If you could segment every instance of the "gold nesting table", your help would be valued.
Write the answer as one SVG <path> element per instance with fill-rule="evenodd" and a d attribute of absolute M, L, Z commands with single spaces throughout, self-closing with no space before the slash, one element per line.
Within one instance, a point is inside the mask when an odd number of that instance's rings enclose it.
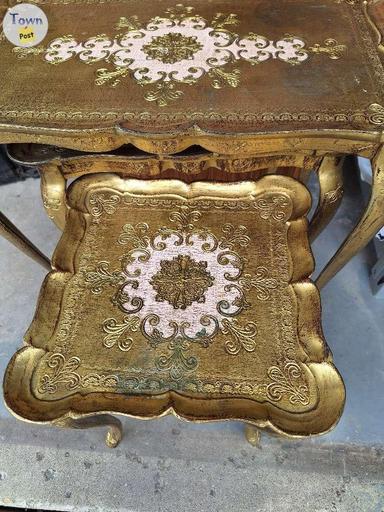
<path fill-rule="evenodd" d="M 322 332 L 319 291 L 372 237 L 384 223 L 384 154 L 382 146 L 384 119 L 384 75 L 378 5 L 354 0 L 282 0 L 272 7 L 270 0 L 212 1 L 191 0 L 188 5 L 162 0 L 153 0 L 150 15 L 144 2 L 119 0 L 47 0 L 41 5 L 50 22 L 48 36 L 38 47 L 16 48 L 3 38 L 0 42 L 0 75 L 2 79 L 0 115 L 0 142 L 6 144 L 12 160 L 40 168 L 43 206 L 62 233 L 40 292 L 36 313 L 21 348 L 10 361 L 4 379 L 4 397 L 9 410 L 23 420 L 76 428 L 108 425 L 107 444 L 115 447 L 121 439 L 121 424 L 116 414 L 148 419 L 171 414 L 192 421 L 237 420 L 245 422 L 248 441 L 256 444 L 260 427 L 288 436 L 309 436 L 329 431 L 340 419 L 345 399 L 344 386 Z M 329 223 L 344 195 L 342 165 L 346 154 L 369 157 L 373 165 L 372 195 L 362 218 L 314 283 L 311 279 L 315 264 L 310 244 Z M 47 259 L 2 215 L 0 225 L 3 234 L 46 267 Z M 305 185 L 312 170 L 317 173 L 320 186 L 319 202 L 310 223 L 311 196 Z"/>

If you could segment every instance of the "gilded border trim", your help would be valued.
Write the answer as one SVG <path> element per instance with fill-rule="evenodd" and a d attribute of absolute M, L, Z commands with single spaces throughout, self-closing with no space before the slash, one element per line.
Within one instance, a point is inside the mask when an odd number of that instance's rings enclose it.
<path fill-rule="evenodd" d="M 0 119 L 7 121 L 41 122 L 43 126 L 36 127 L 20 124 L 10 127 L 5 121 L 0 126 L 0 130 L 6 143 L 10 142 L 17 132 L 32 129 L 37 133 L 52 131 L 52 140 L 57 134 L 59 143 L 64 142 L 58 138 L 71 137 L 75 133 L 83 134 L 91 132 L 89 126 L 78 127 L 78 129 L 47 127 L 43 125 L 49 120 L 55 123 L 72 121 L 76 123 L 109 123 L 104 126 L 108 131 L 107 137 L 116 141 L 121 134 L 127 140 L 126 132 L 144 139 L 149 135 L 146 131 L 149 125 L 155 124 L 162 130 L 172 131 L 172 137 L 186 132 L 181 125 L 196 123 L 191 128 L 197 139 L 201 134 L 221 136 L 219 134 L 199 127 L 199 123 L 203 121 L 218 123 L 242 123 L 246 129 L 260 123 L 268 136 L 268 124 L 278 123 L 284 125 L 270 134 L 277 133 L 285 129 L 284 124 L 293 122 L 305 125 L 311 123 L 315 125 L 306 131 L 316 137 L 316 123 L 339 123 L 344 126 L 338 135 L 359 130 L 376 129 L 379 134 L 384 124 L 384 108 L 381 102 L 382 97 L 378 93 L 375 102 L 356 112 L 329 110 L 313 112 L 212 112 L 178 112 L 170 114 L 166 113 L 102 111 L 62 110 L 54 112 L 44 111 L 38 112 L 29 110 L 21 111 L 14 110 L 13 106 L 0 106 Z M 344 3 L 349 5 L 354 14 L 350 21 L 351 25 L 358 28 L 358 36 L 367 50 L 367 55 L 373 66 L 372 73 L 376 79 L 378 90 L 384 91 L 384 70 L 376 48 L 384 52 L 384 47 L 381 43 L 382 37 L 368 12 L 368 8 L 371 4 L 366 1 L 348 0 L 334 0 L 339 4 Z M 63 5 L 77 3 L 96 4 L 128 2 L 131 0 L 51 0 L 50 5 Z M 254 131 L 239 133 L 237 137 L 242 138 L 258 134 L 258 126 Z M 25 141 L 31 142 L 31 136 L 36 143 L 39 136 L 25 133 Z M 131 123 L 141 123 L 132 130 L 125 129 L 124 124 Z M 36 3 L 47 5 L 48 0 L 32 0 Z M 82 145 L 98 147 L 97 142 Z M 371 31 L 375 31 L 377 42 L 373 40 Z M 119 134 L 119 124 L 123 126 Z M 332 130 L 332 126 L 323 129 Z M 94 129 L 92 133 L 101 133 Z"/>
<path fill-rule="evenodd" d="M 127 3 L 127 4 L 132 2 L 132 0 L 28 0 L 28 3 L 31 3 L 39 5 L 59 5 L 82 4 L 87 5 L 92 4 L 99 4 L 122 3 Z M 16 0 L 14 1 L 9 1 L 8 4 L 11 7 L 21 3 L 25 3 L 25 0 Z"/>
<path fill-rule="evenodd" d="M 141 121 L 147 123 L 157 122 L 156 126 L 160 127 L 167 123 L 181 123 L 205 121 L 247 122 L 250 126 L 257 122 L 281 122 L 335 122 L 339 123 L 346 122 L 356 126 L 361 126 L 365 123 L 376 125 L 384 125 L 384 119 L 378 123 L 378 118 L 372 115 L 372 111 L 380 108 L 384 111 L 384 107 L 377 103 L 368 104 L 365 110 L 360 110 L 355 112 L 330 110 L 309 112 L 305 111 L 299 112 L 252 112 L 241 111 L 235 112 L 231 111 L 220 113 L 202 111 L 189 113 L 185 111 L 169 114 L 162 112 L 152 114 L 148 112 L 131 112 L 95 111 L 91 112 L 78 110 L 70 111 L 58 111 L 53 113 L 48 111 L 36 111 L 28 110 L 24 111 L 10 110 L 5 106 L 0 111 L 0 116 L 4 119 L 13 119 L 53 120 L 57 121 L 61 120 L 114 121 L 122 122 L 133 121 Z"/>

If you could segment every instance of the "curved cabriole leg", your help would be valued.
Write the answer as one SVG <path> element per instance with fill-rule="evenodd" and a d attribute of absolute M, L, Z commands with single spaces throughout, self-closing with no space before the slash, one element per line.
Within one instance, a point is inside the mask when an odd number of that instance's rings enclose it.
<path fill-rule="evenodd" d="M 60 171 L 57 163 L 53 162 L 42 166 L 39 169 L 41 177 L 41 190 L 43 205 L 48 216 L 60 230 L 64 230 L 66 220 L 66 216 L 68 208 L 66 201 L 66 181 Z"/>
<path fill-rule="evenodd" d="M 255 447 L 259 447 L 260 443 L 260 437 L 261 439 L 260 431 L 258 428 L 250 424 L 246 424 L 245 427 L 245 436 L 247 440 L 251 445 Z"/>
<path fill-rule="evenodd" d="M 6 239 L 22 252 L 35 261 L 48 271 L 51 271 L 51 264 L 49 259 L 4 215 L 0 211 L 0 235 Z"/>
<path fill-rule="evenodd" d="M 108 414 L 99 414 L 101 415 L 88 416 L 80 418 L 66 418 L 57 420 L 53 422 L 54 425 L 65 428 L 84 429 L 105 426 L 109 427 L 106 437 L 106 443 L 109 448 L 114 448 L 118 445 L 122 438 L 123 431 L 121 421 L 117 418 Z"/>
<path fill-rule="evenodd" d="M 341 203 L 343 195 L 343 158 L 331 156 L 325 156 L 317 173 L 320 187 L 320 192 L 318 205 L 309 226 L 309 238 L 312 243 L 316 239 L 329 223 L 335 214 Z"/>
<path fill-rule="evenodd" d="M 372 179 L 373 177 L 371 196 L 365 211 L 359 222 L 321 273 L 316 282 L 319 289 L 323 288 L 338 271 L 356 254 L 369 243 L 369 242 L 381 228 L 384 224 L 384 150 L 382 147 L 373 161 Z"/>

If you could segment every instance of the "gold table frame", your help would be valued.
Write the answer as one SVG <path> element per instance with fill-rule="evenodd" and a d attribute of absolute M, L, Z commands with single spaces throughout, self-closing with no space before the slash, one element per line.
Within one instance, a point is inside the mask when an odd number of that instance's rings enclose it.
<path fill-rule="evenodd" d="M 338 15 L 358 32 L 359 42 L 355 48 L 348 38 L 355 37 L 354 31 L 342 31 L 345 42 L 313 42 L 305 55 L 330 57 L 323 71 L 331 74 L 331 59 L 341 62 L 345 53 L 353 54 L 355 61 L 368 66 L 372 77 L 366 104 L 362 104 L 350 94 L 340 99 L 340 110 L 327 109 L 320 105 L 315 113 L 307 103 L 300 111 L 263 112 L 259 104 L 255 104 L 255 111 L 214 111 L 206 105 L 187 115 L 166 105 L 149 105 L 147 113 L 145 101 L 130 112 L 103 112 L 53 111 L 39 112 L 32 95 L 31 110 L 21 104 L 6 105 L 0 112 L 0 142 L 12 146 L 12 159 L 33 162 L 40 166 L 43 204 L 49 216 L 61 230 L 65 228 L 68 213 L 66 185 L 67 180 L 95 173 L 112 172 L 124 178 L 179 178 L 189 183 L 200 179 L 207 180 L 236 181 L 245 179 L 256 180 L 266 174 L 289 174 L 304 183 L 310 169 L 317 170 L 320 186 L 320 200 L 309 230 L 310 238 L 314 240 L 331 219 L 341 201 L 343 190 L 341 164 L 345 155 L 360 155 L 372 161 L 373 179 L 371 197 L 361 219 L 319 276 L 316 285 L 320 289 L 359 251 L 367 244 L 384 223 L 384 102 L 378 77 L 384 77 L 382 66 L 383 50 L 379 9 L 381 2 L 352 0 L 321 0 L 333 16 Z M 4 217 L 0 217 L 0 233 L 47 268 L 47 259 Z M 72 417 L 62 421 L 63 425 L 81 428 L 108 423 L 112 429 L 107 442 L 114 446 L 120 437 L 118 420 L 102 415 L 98 417 Z M 50 49 L 41 48 L 35 51 L 13 54 L 6 49 L 3 54 L 5 65 L 32 58 L 37 69 L 46 69 L 38 58 Z M 87 7 L 83 0 L 74 0 L 74 7 L 60 0 L 49 0 L 46 4 L 48 11 L 67 9 L 73 14 L 76 7 L 81 15 Z M 98 70 L 97 86 L 110 79 L 110 71 Z M 226 22 L 214 17 L 215 30 L 222 31 L 220 24 L 234 25 L 232 13 Z M 314 0 L 292 0 L 296 7 L 311 8 Z M 123 146 L 134 148 L 133 153 L 120 155 L 112 152 Z M 181 20 L 177 5 L 168 12 L 171 20 Z M 290 13 L 290 0 L 284 0 L 281 7 L 283 14 Z M 256 431 L 248 427 L 247 436 L 250 441 L 257 441 Z M 313 20 L 315 33 L 321 31 L 321 20 Z M 257 0 L 253 8 L 265 8 L 265 0 Z M 25 153 L 27 144 L 35 145 L 28 157 Z M 341 65 L 341 73 L 349 73 L 348 65 Z M 289 33 L 297 32 L 297 27 L 287 26 Z M 120 28 L 133 22 L 120 20 Z M 197 0 L 193 4 L 202 9 L 202 3 Z M 56 36 L 62 35 L 62 28 L 58 26 Z M 238 36 L 227 27 L 231 38 Z M 213 81 L 213 87 L 220 88 L 220 82 Z M 159 111 L 160 106 L 168 108 L 165 113 Z M 205 89 L 203 84 L 200 90 L 203 99 Z M 9 93 L 11 81 L 4 88 Z M 64 147 L 56 150 L 46 145 Z M 232 86 L 238 80 L 232 77 Z M 111 12 L 120 8 L 114 5 Z"/>

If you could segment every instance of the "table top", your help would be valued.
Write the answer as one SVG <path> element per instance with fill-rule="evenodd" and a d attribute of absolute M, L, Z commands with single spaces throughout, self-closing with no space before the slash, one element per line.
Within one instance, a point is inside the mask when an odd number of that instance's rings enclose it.
<path fill-rule="evenodd" d="M 193 420 L 242 419 L 292 435 L 309 435 L 327 431 L 339 419 L 344 403 L 344 385 L 334 366 L 321 332 L 319 292 L 308 278 L 315 265 L 308 244 L 306 215 L 310 207 L 310 194 L 302 184 L 286 176 L 266 176 L 255 182 L 245 181 L 234 184 L 195 182 L 189 185 L 177 180 L 129 180 L 109 174 L 78 178 L 68 190 L 68 221 L 53 257 L 53 269 L 43 284 L 35 317 L 25 338 L 25 346 L 17 352 L 8 366 L 4 382 L 4 392 L 7 406 L 20 417 L 33 421 L 53 421 L 71 414 L 79 415 L 107 411 L 148 418 L 171 413 Z"/>
<path fill-rule="evenodd" d="M 149 3 L 137 0 L 44 0 L 36 2 L 46 13 L 49 23 L 48 35 L 40 45 L 29 48 L 15 47 L 3 37 L 0 46 L 1 101 L 0 110 L 0 142 L 20 141 L 31 142 L 59 142 L 73 134 L 91 137 L 102 134 L 110 139 L 93 143 L 95 148 L 116 147 L 118 135 L 188 134 L 197 137 L 208 134 L 239 134 L 245 137 L 251 134 L 304 133 L 318 136 L 325 133 L 337 133 L 354 139 L 379 142 L 384 124 L 384 73 L 379 32 L 373 23 L 378 11 L 357 0 L 280 0 L 271 4 L 270 0 L 214 1 L 191 0 L 184 7 L 173 0 L 154 0 Z M 7 8 L 3 6 L 0 12 L 2 18 Z"/>

